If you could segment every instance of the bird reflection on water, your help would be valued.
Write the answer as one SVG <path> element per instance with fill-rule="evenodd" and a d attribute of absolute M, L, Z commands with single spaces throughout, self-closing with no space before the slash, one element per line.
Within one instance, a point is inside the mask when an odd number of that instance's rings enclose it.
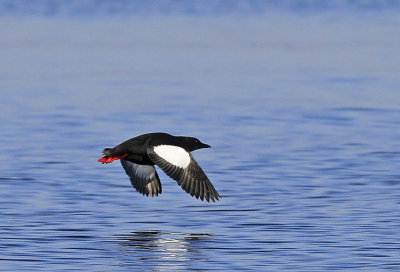
<path fill-rule="evenodd" d="M 124 248 L 124 250 L 132 258 L 137 260 L 155 262 L 160 262 L 158 266 L 185 265 L 185 261 L 204 260 L 208 258 L 203 254 L 202 249 L 204 249 L 204 243 L 208 243 L 213 234 L 203 233 L 172 233 L 153 230 L 151 231 L 140 231 L 119 235 L 114 235 L 114 238 L 118 241 L 118 245 Z"/>

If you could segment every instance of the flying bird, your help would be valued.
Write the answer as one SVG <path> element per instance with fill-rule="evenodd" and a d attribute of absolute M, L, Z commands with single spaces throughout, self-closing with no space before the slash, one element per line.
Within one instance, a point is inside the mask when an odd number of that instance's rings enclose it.
<path fill-rule="evenodd" d="M 215 202 L 220 196 L 190 152 L 202 148 L 210 148 L 210 145 L 202 143 L 198 138 L 182 136 L 175 136 L 165 133 L 148 133 L 130 139 L 112 148 L 105 148 L 103 151 L 104 156 L 97 160 L 102 163 L 110 163 L 115 160 L 119 159 L 126 173 L 130 178 L 132 186 L 140 193 L 147 196 L 157 196 L 162 193 L 162 188 L 160 180 L 156 170 L 154 166 L 156 165 L 179 184 L 186 192 L 198 199 Z"/>

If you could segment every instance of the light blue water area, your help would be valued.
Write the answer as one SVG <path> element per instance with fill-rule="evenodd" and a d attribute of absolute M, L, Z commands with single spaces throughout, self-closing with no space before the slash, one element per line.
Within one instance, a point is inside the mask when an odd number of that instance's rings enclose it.
<path fill-rule="evenodd" d="M 317 13 L 305 16 L 300 13 L 272 13 L 247 16 L 194 16 L 186 14 L 164 16 L 71 18 L 60 16 L 21 16 L 9 11 L 10 16 L 0 18 L 0 123 L 0 271 L 7 271 L 288 271 L 396 271 L 400 269 L 400 128 L 400 85 L 399 76 L 400 20 L 390 12 L 361 14 Z M 159 169 L 164 192 L 158 198 L 147 198 L 134 191 L 119 162 L 103 165 L 97 162 L 103 148 L 113 146 L 134 136 L 154 130 L 197 137 L 213 148 L 194 151 L 194 155 L 222 197 L 218 203 L 201 202 L 186 193 Z"/>

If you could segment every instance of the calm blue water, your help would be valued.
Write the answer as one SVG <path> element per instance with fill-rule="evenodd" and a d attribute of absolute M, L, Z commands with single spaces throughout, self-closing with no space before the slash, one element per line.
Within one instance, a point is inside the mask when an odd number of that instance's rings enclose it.
<path fill-rule="evenodd" d="M 60 3 L 54 16 L 26 16 L 24 11 L 6 9 L 8 16 L 0 17 L 0 144 L 0 271 L 7 271 L 319 271 L 400 271 L 400 69 L 400 17 L 391 12 L 370 10 L 366 13 L 315 12 L 306 16 L 301 12 L 263 14 L 255 15 L 192 16 L 186 12 L 170 16 L 111 17 L 68 17 Z M 193 153 L 223 198 L 217 203 L 204 203 L 189 196 L 175 182 L 159 171 L 164 193 L 158 198 L 147 198 L 135 192 L 119 163 L 104 165 L 97 162 L 103 149 L 140 134 L 155 131 L 163 131 L 178 135 L 195 136 L 213 147 Z"/>

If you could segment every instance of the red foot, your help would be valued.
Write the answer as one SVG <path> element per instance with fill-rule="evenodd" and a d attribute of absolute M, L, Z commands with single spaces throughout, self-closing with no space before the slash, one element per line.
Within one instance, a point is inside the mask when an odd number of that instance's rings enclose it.
<path fill-rule="evenodd" d="M 123 154 L 125 155 L 115 156 L 105 156 L 99 159 L 98 161 L 104 164 L 105 163 L 111 163 L 112 161 L 125 158 L 125 157 L 129 155 L 127 154 Z"/>

